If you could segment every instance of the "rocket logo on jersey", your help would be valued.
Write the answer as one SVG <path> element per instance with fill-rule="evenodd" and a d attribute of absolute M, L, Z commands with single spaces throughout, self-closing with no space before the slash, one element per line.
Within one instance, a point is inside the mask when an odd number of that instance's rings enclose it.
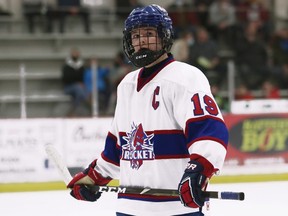
<path fill-rule="evenodd" d="M 131 132 L 125 134 L 127 134 L 128 135 L 123 137 L 123 139 L 128 142 L 122 146 L 122 159 L 125 160 L 129 160 L 131 165 L 131 168 L 134 169 L 138 170 L 142 165 L 144 160 L 153 160 L 155 157 L 154 150 L 154 146 L 151 140 L 154 136 L 154 134 L 148 135 L 147 135 L 143 129 L 142 124 L 137 125 L 133 124 Z"/>

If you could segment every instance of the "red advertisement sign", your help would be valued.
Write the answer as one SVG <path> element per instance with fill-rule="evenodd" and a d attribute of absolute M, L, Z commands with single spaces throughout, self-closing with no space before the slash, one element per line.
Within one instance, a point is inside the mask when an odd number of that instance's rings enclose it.
<path fill-rule="evenodd" d="M 288 163 L 288 113 L 286 114 L 259 114 L 239 115 L 231 114 L 223 115 L 229 131 L 229 144 L 225 164 L 228 165 L 241 165 L 264 164 L 281 164 Z"/>

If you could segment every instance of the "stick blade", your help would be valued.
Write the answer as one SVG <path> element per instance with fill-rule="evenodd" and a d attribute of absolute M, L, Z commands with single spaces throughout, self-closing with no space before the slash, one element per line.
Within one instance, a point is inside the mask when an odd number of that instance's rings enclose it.
<path fill-rule="evenodd" d="M 48 144 L 44 146 L 45 148 L 45 150 L 49 159 L 53 161 L 56 166 L 58 171 L 66 185 L 71 181 L 72 177 L 62 157 L 54 146 L 50 144 Z"/>

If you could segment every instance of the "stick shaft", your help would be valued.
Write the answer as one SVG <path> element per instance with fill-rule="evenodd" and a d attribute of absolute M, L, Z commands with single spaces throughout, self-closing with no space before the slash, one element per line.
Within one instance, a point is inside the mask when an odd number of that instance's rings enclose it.
<path fill-rule="evenodd" d="M 146 188 L 128 187 L 124 187 L 118 186 L 120 187 L 108 186 L 100 186 L 92 185 L 94 186 L 89 186 L 92 190 L 94 192 L 112 192 L 119 193 L 140 194 L 145 195 L 166 196 L 179 196 L 179 194 L 178 190 L 168 189 L 154 189 Z M 206 198 L 224 199 L 231 200 L 244 200 L 244 193 L 242 192 L 228 192 L 208 191 L 203 191 L 203 196 Z"/>

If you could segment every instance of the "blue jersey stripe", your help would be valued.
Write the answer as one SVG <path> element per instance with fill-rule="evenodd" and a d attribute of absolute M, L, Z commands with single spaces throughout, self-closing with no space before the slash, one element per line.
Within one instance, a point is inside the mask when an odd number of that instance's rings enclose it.
<path fill-rule="evenodd" d="M 154 140 L 154 149 L 155 157 L 158 158 L 182 158 L 188 156 L 189 156 L 189 154 L 186 143 L 187 143 L 184 133 L 180 133 L 173 131 L 166 131 L 164 134 L 163 131 L 160 133 L 155 132 L 153 142 Z"/>
<path fill-rule="evenodd" d="M 226 148 L 228 144 L 228 139 L 229 137 L 227 128 L 224 122 L 220 119 L 214 117 L 208 116 L 207 116 L 203 118 L 191 119 L 187 122 L 185 132 L 189 145 L 199 140 L 213 140 L 218 142 L 222 144 Z"/>
<path fill-rule="evenodd" d="M 104 151 L 102 153 L 102 158 L 105 160 L 118 166 L 120 165 L 120 156 L 119 158 L 120 153 L 120 149 L 118 145 L 117 144 L 117 139 L 113 134 L 109 133 L 108 134 L 106 138 Z"/>

